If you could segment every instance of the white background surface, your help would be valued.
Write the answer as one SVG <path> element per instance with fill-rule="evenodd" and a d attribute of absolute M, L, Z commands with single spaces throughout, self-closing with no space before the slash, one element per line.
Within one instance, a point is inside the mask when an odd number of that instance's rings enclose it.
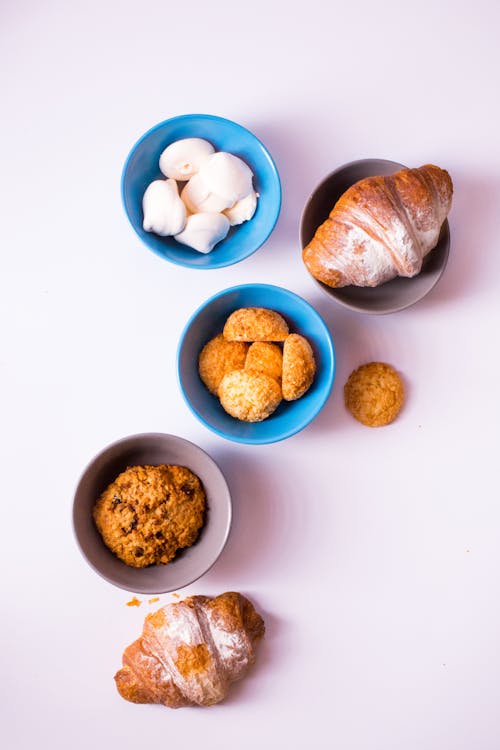
<path fill-rule="evenodd" d="M 2 552 L 1 684 L 2 744 L 7 750 L 81 748 L 338 748 L 342 750 L 497 750 L 500 745 L 499 545 L 498 440 L 498 307 L 500 195 L 498 3 L 493 2 L 350 3 L 178 2 L 3 0 L 0 30 L 1 120 L 1 296 Z M 126 608 L 129 596 L 98 578 L 80 556 L 72 537 L 70 516 L 73 488 L 86 462 L 110 441 L 141 431 L 167 431 L 197 442 L 221 464 L 233 493 L 235 519 L 230 541 L 215 568 L 181 595 L 239 590 L 251 597 L 266 619 L 267 631 L 255 669 L 224 704 L 208 709 L 170 709 L 128 704 L 119 698 L 112 681 L 124 647 L 138 635 L 149 606 Z M 315 305 L 331 328 L 339 359 L 332 397 L 313 424 L 285 443 L 255 448 L 231 444 L 206 431 L 186 409 L 175 381 L 175 352 L 180 331 L 193 310 L 216 291 L 241 282 L 272 282 L 288 287 Z M 143 247 L 128 225 L 120 203 L 119 177 L 128 149 L 146 129 L 165 118 L 192 111 L 232 118 L 257 133 L 276 159 L 285 195 L 279 224 L 265 246 L 241 264 L 214 272 L 195 272 L 166 263 Z M 450 261 L 442 281 L 426 299 L 407 311 L 384 317 L 362 316 L 334 305 L 314 285 L 301 263 L 297 225 L 309 192 L 334 167 L 363 156 L 389 158 L 414 166 L 431 161 L 449 170 L 455 183 Z M 374 358 L 392 363 L 403 375 L 408 394 L 404 411 L 393 425 L 373 431 L 360 425 L 343 409 L 342 387 L 351 369 Z"/>

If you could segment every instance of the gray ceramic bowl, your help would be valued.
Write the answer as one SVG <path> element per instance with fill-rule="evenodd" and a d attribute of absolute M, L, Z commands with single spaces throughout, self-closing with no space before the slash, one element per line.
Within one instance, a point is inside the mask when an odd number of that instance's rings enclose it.
<path fill-rule="evenodd" d="M 384 314 L 402 310 L 414 304 L 430 292 L 440 278 L 445 268 L 449 254 L 450 238 L 449 223 L 445 221 L 442 228 L 438 244 L 426 257 L 421 272 L 413 278 L 396 278 L 380 286 L 374 288 L 350 286 L 339 288 L 332 288 L 314 279 L 319 287 L 337 302 L 355 311 L 373 314 Z M 306 246 L 314 236 L 316 230 L 327 218 L 334 205 L 343 193 L 356 182 L 366 177 L 391 174 L 405 166 L 393 161 L 377 159 L 364 159 L 346 164 L 328 175 L 312 193 L 306 205 L 301 219 L 300 234 L 302 249 Z"/>
<path fill-rule="evenodd" d="M 109 582 L 128 591 L 145 594 L 164 593 L 184 587 L 199 578 L 214 564 L 222 551 L 228 537 L 231 521 L 231 500 L 229 490 L 223 475 L 217 465 L 201 448 L 179 437 L 166 434 L 150 433 L 127 437 L 108 446 L 93 459 L 82 474 L 75 493 L 73 509 L 73 525 L 78 544 L 83 555 L 94 570 Z M 167 564 L 138 569 L 128 566 L 117 558 L 105 545 L 92 520 L 92 509 L 101 492 L 123 471 L 129 466 L 161 463 L 183 465 L 192 470 L 201 479 L 206 492 L 208 509 L 205 524 L 196 543 L 178 553 L 174 560 Z"/>

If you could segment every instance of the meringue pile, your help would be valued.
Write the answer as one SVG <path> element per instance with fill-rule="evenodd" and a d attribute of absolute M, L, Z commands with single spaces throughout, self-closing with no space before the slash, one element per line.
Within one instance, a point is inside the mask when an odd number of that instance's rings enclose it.
<path fill-rule="evenodd" d="M 215 245 L 226 237 L 231 226 L 238 225 L 252 218 L 256 209 L 258 196 L 252 185 L 253 173 L 246 163 L 233 154 L 222 151 L 217 152 L 208 141 L 198 138 L 186 138 L 171 143 L 162 153 L 159 160 L 160 170 L 167 179 L 155 179 L 147 188 L 143 197 L 143 229 L 161 236 L 173 236 L 177 241 L 202 253 L 209 253 Z M 182 183 L 180 194 L 178 183 Z"/>

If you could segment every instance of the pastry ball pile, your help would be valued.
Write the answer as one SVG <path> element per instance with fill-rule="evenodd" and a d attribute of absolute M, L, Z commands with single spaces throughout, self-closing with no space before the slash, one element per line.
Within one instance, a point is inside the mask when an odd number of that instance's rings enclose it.
<path fill-rule="evenodd" d="M 200 378 L 211 393 L 219 397 L 222 408 L 233 417 L 246 422 L 260 422 L 270 416 L 276 409 L 282 400 L 293 401 L 303 396 L 310 387 L 314 379 L 316 367 L 313 351 L 306 338 L 296 333 L 290 333 L 287 323 L 280 314 L 273 310 L 257 307 L 238 309 L 229 316 L 222 332 L 209 341 L 203 348 L 199 356 L 198 366 Z"/>
<path fill-rule="evenodd" d="M 143 229 L 161 236 L 173 236 L 177 241 L 202 253 L 209 253 L 215 245 L 226 237 L 231 226 L 238 225 L 252 218 L 256 210 L 258 196 L 253 187 L 253 172 L 243 160 L 231 153 L 215 150 L 211 143 L 201 138 L 186 138 L 171 143 L 162 153 L 159 160 L 159 168 L 166 179 L 158 179 L 149 184 L 143 196 Z"/>

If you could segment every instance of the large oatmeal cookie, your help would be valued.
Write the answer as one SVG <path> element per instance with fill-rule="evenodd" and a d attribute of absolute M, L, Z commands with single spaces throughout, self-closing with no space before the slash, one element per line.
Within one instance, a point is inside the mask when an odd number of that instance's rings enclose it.
<path fill-rule="evenodd" d="M 204 522 L 206 499 L 203 487 L 198 477 L 186 467 L 169 465 L 148 466 L 130 466 L 116 478 L 102 493 L 93 510 L 94 521 L 107 547 L 123 562 L 134 567 L 144 567 L 154 564 L 167 563 L 173 559 L 177 551 L 194 543 Z"/>

